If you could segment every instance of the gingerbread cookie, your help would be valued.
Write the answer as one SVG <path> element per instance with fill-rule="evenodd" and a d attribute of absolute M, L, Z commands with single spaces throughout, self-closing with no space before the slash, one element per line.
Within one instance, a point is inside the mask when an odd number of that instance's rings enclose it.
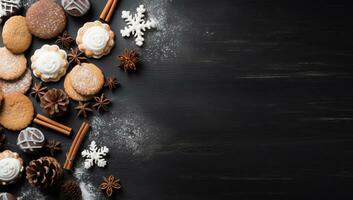
<path fill-rule="evenodd" d="M 86 14 L 90 8 L 90 1 L 88 0 L 62 0 L 61 3 L 64 9 L 69 15 L 77 17 L 82 16 Z"/>
<path fill-rule="evenodd" d="M 34 109 L 33 105 L 31 101 L 28 97 L 23 94 L 19 93 L 10 93 L 4 95 L 3 104 L 0 111 L 0 124 L 6 128 L 10 130 L 17 131 L 23 129 L 28 126 L 31 122 L 33 118 L 34 113 Z"/>
<path fill-rule="evenodd" d="M 25 152 L 37 152 L 43 148 L 45 141 L 45 137 L 43 133 L 38 129 L 34 127 L 27 127 L 26 129 L 22 130 L 18 136 L 17 140 L 17 144 L 20 148 L 22 150 Z"/>
<path fill-rule="evenodd" d="M 17 92 L 25 94 L 31 86 L 32 80 L 31 70 L 27 68 L 27 69 L 24 75 L 18 79 L 13 81 L 9 81 L 1 80 L 0 78 L 0 91 L 1 91 L 6 94 L 7 93 Z"/>
<path fill-rule="evenodd" d="M 24 167 L 23 166 L 23 161 L 21 157 L 16 153 L 13 152 L 9 150 L 6 150 L 0 153 L 0 181 L 1 185 L 6 185 L 14 183 L 20 178 Z"/>
<path fill-rule="evenodd" d="M 0 65 L 0 78 L 6 80 L 14 80 L 22 76 L 26 70 L 27 61 L 24 55 L 23 54 L 17 55 L 14 54 L 4 47 L 0 48 L 0 56 L 1 60 Z"/>
<path fill-rule="evenodd" d="M 31 33 L 35 36 L 42 39 L 49 39 L 54 38 L 63 32 L 66 26 L 66 16 L 63 8 L 59 5 L 53 0 L 40 0 L 35 3 L 31 5 L 26 14 L 26 19 L 28 27 Z"/>
<path fill-rule="evenodd" d="M 32 63 L 31 66 L 34 75 L 39 78 L 44 82 L 57 81 L 63 76 L 65 75 L 68 66 L 67 55 L 65 51 L 60 49 L 57 45 L 43 45 L 40 49 L 36 50 L 34 54 L 31 58 Z"/>
<path fill-rule="evenodd" d="M 87 57 L 100 58 L 105 55 L 109 54 L 111 50 L 114 45 L 114 33 L 110 28 L 109 24 L 101 23 L 100 21 L 97 21 L 93 22 L 88 22 L 84 24 L 84 26 L 79 29 L 78 32 L 76 39 L 76 42 L 80 50 L 80 51 L 84 52 Z"/>
<path fill-rule="evenodd" d="M 14 16 L 9 19 L 8 19 L 4 25 L 2 34 L 4 46 L 14 54 L 18 54 L 22 53 L 28 49 L 32 41 L 32 36 L 27 26 L 25 18 L 22 16 Z"/>
<path fill-rule="evenodd" d="M 90 100 L 95 96 L 91 95 L 88 96 L 82 95 L 76 92 L 72 86 L 71 81 L 71 72 L 67 74 L 64 81 L 64 87 L 65 91 L 68 95 L 68 96 L 74 100 L 79 101 L 88 101 Z"/>
<path fill-rule="evenodd" d="M 17 13 L 21 10 L 22 6 L 22 4 L 21 0 L 0 0 L 0 23 L 5 19 Z"/>
<path fill-rule="evenodd" d="M 102 88 L 104 85 L 104 76 L 102 70 L 95 65 L 91 63 L 82 63 L 81 65 L 77 65 L 72 69 L 71 74 L 71 82 L 72 86 L 79 94 L 87 96 L 88 95 L 94 95 L 98 93 Z"/>

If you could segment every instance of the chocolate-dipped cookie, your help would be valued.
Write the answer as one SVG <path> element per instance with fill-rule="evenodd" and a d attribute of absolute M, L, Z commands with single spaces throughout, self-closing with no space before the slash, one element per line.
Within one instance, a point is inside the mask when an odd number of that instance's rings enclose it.
<path fill-rule="evenodd" d="M 22 130 L 18 136 L 17 140 L 17 144 L 20 148 L 22 150 L 25 152 L 35 152 L 41 150 L 45 142 L 45 137 L 43 133 L 38 129 L 33 127 L 27 127 L 26 129 Z"/>
<path fill-rule="evenodd" d="M 18 154 L 13 152 L 9 150 L 6 150 L 0 153 L 0 184 L 2 185 L 6 185 L 14 183 L 21 177 L 22 172 L 24 168 L 23 165 L 23 161 Z"/>
<path fill-rule="evenodd" d="M 15 15 L 16 14 L 21 10 L 22 6 L 21 0 L 0 0 L 0 23 L 11 16 Z"/>
<path fill-rule="evenodd" d="M 64 9 L 69 15 L 77 17 L 85 15 L 89 10 L 90 8 L 90 1 L 88 0 L 62 0 L 61 3 Z"/>

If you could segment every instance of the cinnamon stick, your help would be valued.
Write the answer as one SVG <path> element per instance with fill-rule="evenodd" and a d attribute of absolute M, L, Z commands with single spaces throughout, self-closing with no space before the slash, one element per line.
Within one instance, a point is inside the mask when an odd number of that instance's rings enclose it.
<path fill-rule="evenodd" d="M 37 124 L 38 124 L 47 128 L 49 128 L 63 134 L 67 136 L 69 136 L 71 132 L 62 128 L 55 126 L 47 122 L 41 120 L 37 118 L 36 118 L 32 121 Z"/>
<path fill-rule="evenodd" d="M 104 21 L 107 22 L 109 22 L 114 13 L 116 7 L 118 2 L 118 0 L 113 0 L 113 4 L 112 4 L 108 13 L 107 16 L 106 16 Z"/>
<path fill-rule="evenodd" d="M 53 125 L 61 128 L 68 131 L 69 132 L 71 132 L 72 128 L 66 126 L 55 121 L 40 114 L 37 114 L 36 117 L 37 118 L 43 121 L 45 121 Z"/>
<path fill-rule="evenodd" d="M 100 15 L 99 19 L 100 17 L 100 19 L 105 21 L 105 19 L 112 5 L 114 0 L 108 0 L 101 14 Z"/>
<path fill-rule="evenodd" d="M 88 123 L 84 122 L 83 122 L 79 130 L 74 139 L 73 143 L 72 143 L 68 153 L 67 152 L 67 157 L 65 162 L 63 168 L 67 170 L 71 170 L 73 165 L 73 162 L 75 158 L 83 140 L 87 133 L 88 133 L 90 126 Z"/>

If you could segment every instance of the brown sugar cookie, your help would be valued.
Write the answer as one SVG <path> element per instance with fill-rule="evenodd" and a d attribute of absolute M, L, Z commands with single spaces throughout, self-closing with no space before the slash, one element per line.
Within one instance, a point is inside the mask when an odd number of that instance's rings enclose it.
<path fill-rule="evenodd" d="M 26 19 L 28 27 L 31 33 L 35 36 L 42 39 L 49 39 L 53 38 L 57 36 L 63 32 L 66 26 L 66 16 L 64 11 L 62 7 L 53 0 L 40 0 L 35 3 L 31 5 L 26 14 Z"/>
<path fill-rule="evenodd" d="M 6 80 L 14 80 L 22 76 L 26 70 L 26 67 L 27 61 L 24 55 L 22 54 L 16 55 L 10 52 L 7 48 L 3 47 L 1 48 L 0 49 L 0 59 L 1 57 L 0 66 L 0 78 Z"/>
<path fill-rule="evenodd" d="M 0 79 L 0 91 L 5 94 L 9 93 L 18 92 L 23 94 L 27 92 L 31 85 L 32 81 L 32 79 L 31 70 L 27 68 L 26 72 L 18 79 L 11 81 L 7 81 Z"/>
<path fill-rule="evenodd" d="M 14 54 L 18 54 L 22 53 L 28 49 L 32 41 L 32 34 L 30 33 L 26 23 L 25 17 L 21 16 L 14 16 L 9 19 L 6 22 L 3 27 L 2 37 L 3 39 L 4 46 Z"/>
<path fill-rule="evenodd" d="M 33 105 L 31 101 L 28 97 L 23 94 L 19 93 L 8 93 L 10 94 L 5 94 L 4 97 L 0 111 L 0 124 L 6 128 L 10 130 L 17 131 L 26 128 L 31 122 L 33 118 L 34 113 L 34 109 Z"/>
<path fill-rule="evenodd" d="M 79 101 L 88 101 L 94 97 L 93 95 L 87 96 L 82 95 L 76 92 L 73 88 L 71 84 L 71 73 L 68 73 L 65 78 L 64 83 L 64 89 L 68 96 L 74 100 Z"/>
<path fill-rule="evenodd" d="M 70 78 L 71 84 L 75 91 L 80 94 L 83 95 L 94 95 L 98 93 L 102 88 L 104 85 L 104 76 L 102 70 L 95 65 L 91 63 L 82 63 L 81 65 L 77 65 L 72 69 Z"/>

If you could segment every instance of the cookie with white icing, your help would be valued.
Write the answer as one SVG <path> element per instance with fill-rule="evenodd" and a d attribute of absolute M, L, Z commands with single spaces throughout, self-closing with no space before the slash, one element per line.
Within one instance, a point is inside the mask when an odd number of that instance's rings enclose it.
<path fill-rule="evenodd" d="M 88 22 L 84 24 L 84 26 L 79 29 L 78 32 L 76 39 L 76 42 L 80 50 L 80 51 L 84 52 L 87 57 L 92 57 L 97 59 L 100 58 L 105 55 L 109 54 L 114 45 L 114 32 L 113 32 L 108 24 L 102 23 L 100 21 L 96 21 L 94 22 Z"/>
<path fill-rule="evenodd" d="M 62 76 L 64 76 L 68 67 L 67 55 L 65 51 L 60 49 L 57 45 L 43 45 L 40 49 L 36 50 L 34 54 L 31 58 L 31 63 L 32 61 L 31 67 L 34 75 L 42 80 L 42 81 L 47 82 L 55 82 L 59 80 Z"/>
<path fill-rule="evenodd" d="M 23 166 L 23 161 L 18 154 L 13 152 L 9 150 L 6 150 L 0 153 L 0 184 L 2 185 L 6 185 L 14 183 L 20 178 L 24 167 Z"/>
<path fill-rule="evenodd" d="M 0 23 L 11 16 L 15 15 L 16 14 L 21 10 L 22 6 L 21 0 L 0 0 Z"/>
<path fill-rule="evenodd" d="M 90 7 L 90 1 L 88 0 L 62 0 L 61 3 L 63 7 L 66 12 L 67 13 L 72 16 L 79 17 L 84 15 L 89 11 Z"/>
<path fill-rule="evenodd" d="M 22 130 L 18 136 L 17 140 L 17 144 L 20 148 L 22 150 L 25 152 L 36 152 L 42 149 L 43 146 L 45 142 L 45 137 L 43 133 L 39 129 L 32 127 L 27 127 L 26 129 Z"/>

